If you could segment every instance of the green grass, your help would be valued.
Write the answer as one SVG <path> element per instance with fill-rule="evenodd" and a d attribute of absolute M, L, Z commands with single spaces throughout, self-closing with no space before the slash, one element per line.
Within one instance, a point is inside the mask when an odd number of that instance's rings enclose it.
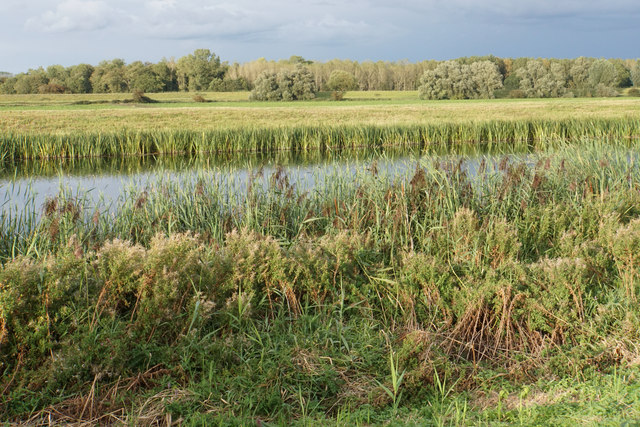
<path fill-rule="evenodd" d="M 249 101 L 249 92 L 211 92 L 207 93 L 173 92 L 145 94 L 155 102 L 151 104 L 131 104 L 132 95 L 128 93 L 106 94 L 63 94 L 23 95 L 0 95 L 0 110 L 23 109 L 97 109 L 131 107 L 152 107 L 159 108 L 181 106 L 212 107 L 241 105 L 260 106 L 266 107 L 274 105 L 270 102 L 263 102 Z M 420 102 L 417 91 L 355 91 L 346 93 L 342 103 L 358 103 L 362 104 L 381 103 L 416 103 Z M 329 92 L 320 92 L 314 101 L 281 102 L 276 105 L 296 106 L 335 105 Z M 197 95 L 202 96 L 205 102 L 196 102 L 193 98 Z"/>
<path fill-rule="evenodd" d="M 71 422 L 150 422 L 169 419 L 186 424 L 224 424 L 313 425 L 428 424 L 613 424 L 636 419 L 640 278 L 638 254 L 640 238 L 640 171 L 634 161 L 638 144 L 605 144 L 590 140 L 541 152 L 523 161 L 508 158 L 486 162 L 478 177 L 469 176 L 457 160 L 435 163 L 427 158 L 401 178 L 393 179 L 373 167 L 330 175 L 311 193 L 294 187 L 283 169 L 266 178 L 256 175 L 250 189 L 226 175 L 205 174 L 183 185 L 164 181 L 149 189 L 134 189 L 113 215 L 63 195 L 46 206 L 42 218 L 2 216 L 0 287 L 0 412 L 3 420 Z"/>

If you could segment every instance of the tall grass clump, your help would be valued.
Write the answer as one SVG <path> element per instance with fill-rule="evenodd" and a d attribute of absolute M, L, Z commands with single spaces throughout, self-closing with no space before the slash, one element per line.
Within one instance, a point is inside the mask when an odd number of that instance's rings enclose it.
<path fill-rule="evenodd" d="M 400 146 L 410 144 L 425 146 L 437 144 L 481 144 L 514 146 L 533 145 L 544 148 L 553 142 L 576 141 L 585 138 L 598 138 L 606 141 L 640 137 L 640 120 L 630 119 L 591 119 L 472 121 L 465 123 L 451 123 L 445 122 L 420 126 L 416 125 L 380 126 L 370 125 L 356 126 L 350 125 L 318 127 L 309 126 L 289 127 L 248 127 L 199 131 L 183 130 L 132 131 L 124 129 L 110 133 L 73 133 L 61 135 L 35 134 L 5 134 L 0 137 L 0 161 L 14 161 L 25 159 L 72 158 L 159 154 L 198 154 L 216 152 L 290 150 L 294 151 L 329 150 L 358 147 Z"/>
<path fill-rule="evenodd" d="M 385 419 L 417 406 L 428 422 L 454 419 L 445 406 L 454 393 L 479 391 L 500 384 L 534 384 L 542 379 L 572 378 L 637 363 L 640 326 L 638 252 L 640 237 L 640 177 L 636 148 L 585 141 L 524 157 L 420 159 L 397 178 L 378 165 L 315 176 L 314 187 L 306 189 L 290 170 L 279 168 L 266 176 L 257 171 L 246 183 L 221 174 L 201 175 L 186 183 L 159 182 L 155 188 L 133 190 L 114 213 L 74 214 L 62 195 L 39 220 L 29 223 L 29 238 L 18 238 L 11 251 L 3 247 L 0 274 L 0 399 L 2 419 L 68 422 L 175 420 L 194 423 L 282 423 L 338 417 L 346 411 L 364 424 L 366 413 Z"/>

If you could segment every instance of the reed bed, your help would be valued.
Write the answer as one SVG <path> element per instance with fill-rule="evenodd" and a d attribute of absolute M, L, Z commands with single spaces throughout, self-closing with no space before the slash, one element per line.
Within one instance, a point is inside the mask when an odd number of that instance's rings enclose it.
<path fill-rule="evenodd" d="M 37 159 L 134 156 L 179 154 L 200 155 L 208 153 L 227 153 L 241 151 L 266 152 L 284 150 L 299 152 L 316 150 L 323 151 L 340 150 L 359 147 L 373 149 L 387 146 L 420 145 L 418 146 L 477 144 L 490 149 L 495 146 L 521 147 L 530 145 L 542 148 L 559 141 L 575 141 L 585 138 L 597 138 L 605 142 L 621 139 L 632 139 L 640 136 L 640 119 L 570 119 L 557 120 L 485 121 L 461 123 L 443 123 L 426 125 L 388 126 L 363 125 L 327 126 L 320 127 L 308 126 L 272 128 L 249 127 L 234 129 L 207 130 L 202 132 L 181 130 L 161 131 L 122 131 L 100 134 L 42 135 L 18 134 L 7 133 L 0 136 L 0 161 L 11 162 L 26 159 Z"/>
<path fill-rule="evenodd" d="M 375 162 L 359 169 L 346 168 L 325 176 L 304 175 L 314 186 L 295 179 L 295 170 L 256 171 L 247 182 L 226 174 L 204 173 L 188 183 L 159 182 L 150 188 L 131 188 L 114 213 L 86 204 L 80 195 L 63 195 L 44 204 L 40 217 L 2 215 L 0 231 L 0 389 L 0 412 L 5 420 L 79 422 L 120 419 L 132 423 L 177 419 L 187 423 L 324 423 L 349 414 L 351 423 L 371 423 L 370 415 L 381 422 L 415 406 L 422 408 L 420 423 L 480 423 L 482 415 L 453 410 L 450 395 L 487 389 L 505 381 L 532 386 L 542 378 L 581 378 L 616 367 L 623 370 L 638 360 L 640 277 L 640 173 L 637 144 L 603 144 L 598 140 L 584 140 L 525 157 L 505 156 L 468 162 L 461 158 L 424 159 L 408 165 L 402 176 L 389 175 Z M 499 408 L 490 421 L 515 422 L 524 414 Z M 631 404 L 614 411 L 621 422 L 638 414 Z"/>

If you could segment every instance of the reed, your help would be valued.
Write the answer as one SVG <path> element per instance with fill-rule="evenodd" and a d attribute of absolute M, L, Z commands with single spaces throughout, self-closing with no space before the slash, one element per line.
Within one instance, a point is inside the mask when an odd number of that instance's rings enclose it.
<path fill-rule="evenodd" d="M 56 201 L 56 209 L 26 204 L 26 209 L 19 211 L 3 210 L 2 217 L 0 258 L 8 259 L 19 253 L 45 253 L 76 234 L 89 246 L 98 245 L 110 238 L 117 237 L 145 244 L 157 233 L 193 231 L 220 241 L 233 229 L 248 229 L 289 241 L 304 235 L 321 235 L 343 228 L 362 232 L 369 231 L 395 252 L 419 247 L 427 242 L 426 230 L 452 218 L 461 207 L 470 208 L 488 218 L 525 218 L 533 223 L 542 208 L 588 209 L 588 194 L 619 191 L 621 204 L 634 194 L 628 187 L 636 177 L 637 169 L 626 143 L 613 147 L 601 146 L 600 142 L 585 142 L 574 148 L 566 144 L 554 150 L 525 156 L 526 162 L 504 155 L 498 163 L 495 157 L 475 158 L 467 165 L 463 158 L 455 157 L 448 163 L 433 164 L 428 156 L 417 164 L 393 165 L 406 171 L 391 174 L 375 161 L 370 167 L 351 167 L 348 161 L 332 170 L 276 169 L 268 177 L 259 169 L 248 180 L 215 167 L 200 172 L 197 176 L 173 182 L 161 179 L 146 188 L 130 187 L 114 206 L 92 205 L 80 194 L 62 193 Z M 541 226 L 527 223 L 517 228 L 535 227 L 519 240 L 531 241 L 522 248 L 528 253 L 544 254 L 545 238 L 536 231 Z M 58 230 L 55 240 L 35 236 L 49 236 L 52 222 Z M 532 158 L 544 165 L 531 166 Z"/>
<path fill-rule="evenodd" d="M 558 142 L 577 141 L 586 138 L 597 138 L 605 142 L 621 139 L 631 139 L 640 137 L 640 119 L 609 119 L 525 120 L 507 121 L 480 121 L 461 123 L 446 122 L 423 125 L 353 125 L 331 126 L 251 127 L 199 131 L 185 130 L 131 131 L 123 130 L 110 133 L 72 133 L 68 135 L 15 133 L 3 133 L 0 137 L 0 159 L 5 162 L 13 162 L 26 159 L 37 159 L 134 156 L 149 155 L 228 153 L 242 151 L 267 152 L 286 150 L 297 152 L 340 150 L 357 147 L 370 149 L 391 146 L 417 145 L 421 147 L 475 144 L 490 148 L 495 146 L 508 147 L 520 147 L 529 145 L 544 148 Z"/>

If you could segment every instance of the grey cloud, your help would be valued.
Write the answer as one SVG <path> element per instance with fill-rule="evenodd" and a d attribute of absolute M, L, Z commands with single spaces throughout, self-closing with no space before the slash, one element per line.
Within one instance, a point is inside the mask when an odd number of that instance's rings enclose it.
<path fill-rule="evenodd" d="M 518 20 L 528 20 L 549 17 L 575 17 L 588 16 L 611 17 L 623 17 L 630 14 L 640 14 L 640 3 L 636 0 L 499 0 L 401 0 L 393 4 L 395 8 L 431 15 L 437 17 L 446 17 L 452 20 L 462 15 L 470 15 L 485 18 L 503 18 Z M 369 0 L 374 4 L 382 7 L 389 2 L 383 0 Z"/>
<path fill-rule="evenodd" d="M 92 31 L 103 29 L 116 22 L 120 16 L 119 11 L 108 5 L 105 1 L 97 0 L 66 0 L 61 2 L 52 10 L 48 10 L 37 16 L 27 19 L 25 26 L 28 30 L 46 32 Z"/>
<path fill-rule="evenodd" d="M 179 2 L 172 0 L 152 0 L 145 2 L 143 13 L 138 11 L 134 17 L 138 33 L 151 37 L 184 39 L 209 37 L 280 42 L 306 42 L 319 43 L 335 41 L 340 38 L 363 39 L 374 37 L 381 27 L 385 27 L 384 22 L 370 23 L 369 20 L 384 21 L 367 7 L 369 3 L 363 0 L 346 3 L 325 0 L 321 1 L 313 0 L 300 1 L 284 0 L 276 0 L 269 2 L 256 2 L 252 0 L 237 0 L 233 3 L 216 1 L 192 0 L 184 0 Z"/>
<path fill-rule="evenodd" d="M 337 18 L 331 15 L 326 15 L 320 19 L 309 19 L 289 24 L 284 25 L 278 30 L 283 38 L 295 38 L 300 41 L 315 43 L 319 43 L 340 41 L 347 44 L 356 41 L 363 41 L 369 39 L 375 35 L 377 31 L 370 25 L 363 21 L 350 21 L 346 19 Z"/>

